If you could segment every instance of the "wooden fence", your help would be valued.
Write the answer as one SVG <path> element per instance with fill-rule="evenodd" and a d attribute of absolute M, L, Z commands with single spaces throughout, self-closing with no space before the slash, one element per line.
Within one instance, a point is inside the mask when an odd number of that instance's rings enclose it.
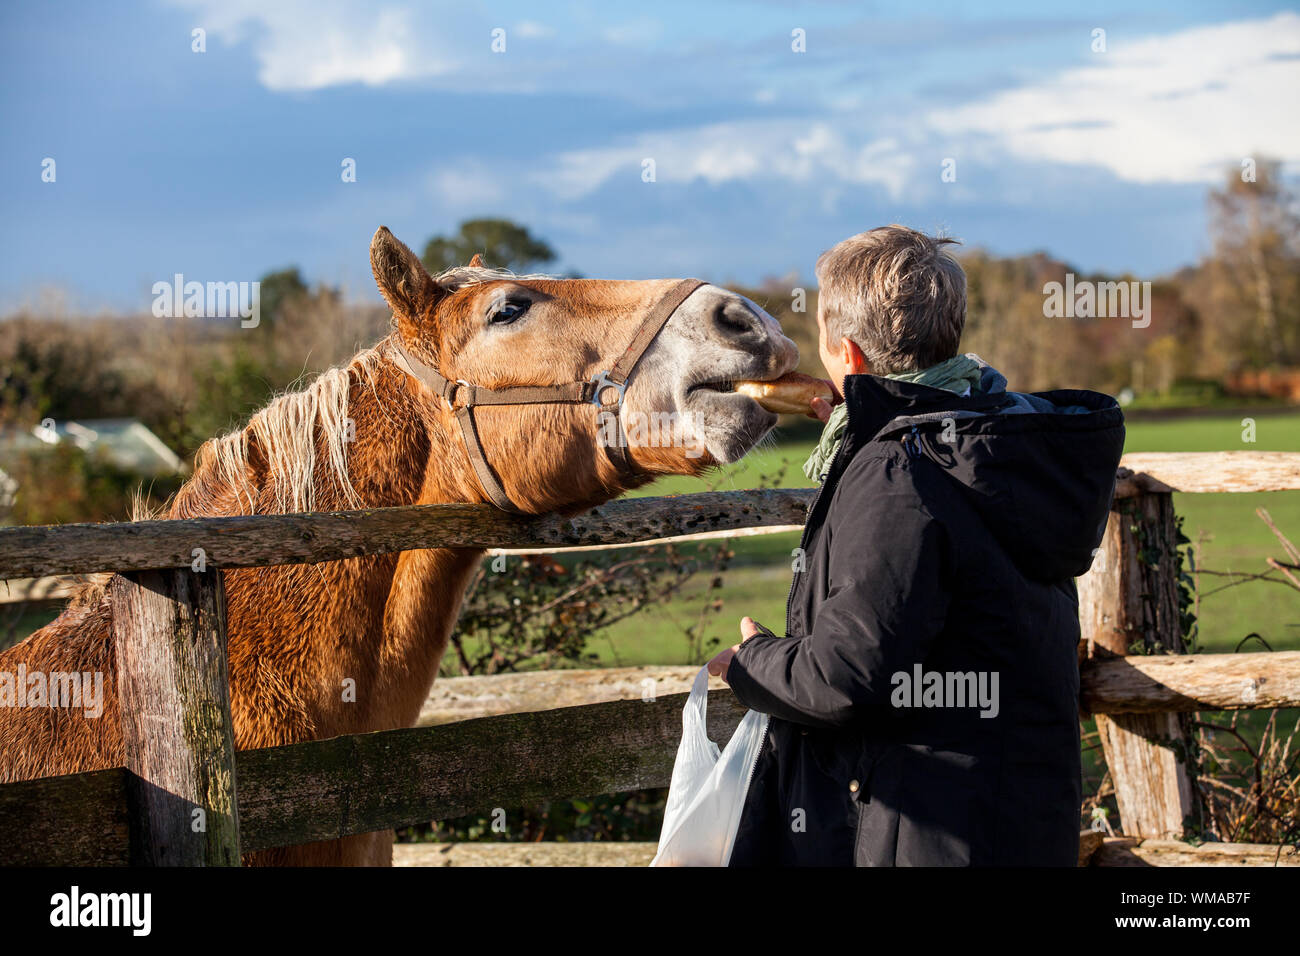
<path fill-rule="evenodd" d="M 645 677 L 552 673 L 496 678 L 436 683 L 434 696 L 479 680 L 478 704 L 454 706 L 451 722 L 246 751 L 234 750 L 227 685 L 224 593 L 217 569 L 315 562 L 437 546 L 549 550 L 616 545 L 802 524 L 812 490 L 770 490 L 619 500 L 572 518 L 512 516 L 485 506 L 443 505 L 322 513 L 0 529 L 0 579 L 109 571 L 125 750 L 124 767 L 0 785 L 0 864 L 237 865 L 242 853 L 391 828 L 543 800 L 666 786 L 671 775 L 685 693 L 642 695 L 628 689 L 683 680 L 654 668 Z M 1172 492 L 1300 490 L 1300 455 L 1263 453 L 1129 456 L 1121 467 L 1108 530 L 1092 570 L 1080 580 L 1082 709 L 1096 716 L 1126 835 L 1159 841 L 1178 837 L 1196 808 L 1187 762 L 1190 711 L 1300 706 L 1300 653 L 1181 655 Z M 725 742 L 743 714 L 728 690 L 710 693 L 709 736 Z M 574 706 L 554 708 L 556 682 L 568 686 Z M 191 825 L 197 810 L 207 819 L 200 833 Z M 201 554 L 207 571 L 189 570 Z"/>

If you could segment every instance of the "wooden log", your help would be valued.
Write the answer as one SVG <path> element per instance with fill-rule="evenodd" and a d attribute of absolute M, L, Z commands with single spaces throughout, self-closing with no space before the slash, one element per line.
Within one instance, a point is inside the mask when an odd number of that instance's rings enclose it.
<path fill-rule="evenodd" d="M 778 489 L 617 500 L 577 516 L 514 516 L 484 505 L 451 504 L 341 512 L 28 527 L 0 529 L 0 580 L 58 574 L 189 567 L 196 549 L 203 549 L 209 564 L 227 568 L 313 562 L 431 547 L 497 548 L 530 551 L 622 545 L 759 527 L 800 527 L 813 489 Z M 1170 490 L 1206 492 L 1300 489 L 1300 454 L 1276 452 L 1229 452 L 1126 455 L 1117 478 L 1117 498 Z"/>
<path fill-rule="evenodd" d="M 1087 659 L 1096 660 L 1135 654 L 1177 654 L 1183 651 L 1177 588 L 1174 510 L 1170 493 L 1147 493 L 1116 501 L 1092 568 L 1079 581 L 1081 645 Z M 1189 715 L 1180 713 L 1116 713 L 1096 715 L 1097 727 L 1115 788 L 1123 832 L 1129 836 L 1172 838 L 1182 836 L 1186 820 L 1199 818 L 1199 807 L 1188 759 L 1196 752 Z"/>
<path fill-rule="evenodd" d="M 127 773 L 121 768 L 28 780 L 0 785 L 0 866 L 126 866 L 129 862 L 129 838 L 127 804 Z"/>
<path fill-rule="evenodd" d="M 28 526 L 0 529 L 0 579 L 73 573 L 190 567 L 200 549 L 208 567 L 230 568 L 316 562 L 426 548 L 579 548 L 595 544 L 637 542 L 714 531 L 769 525 L 786 526 L 803 523 L 813 489 L 774 490 L 770 489 L 617 500 L 572 517 L 556 515 L 515 516 L 486 505 L 445 504 L 327 513 L 310 513 L 50 526 Z"/>
<path fill-rule="evenodd" d="M 1077 867 L 1087 867 L 1093 855 L 1102 845 L 1106 835 L 1102 832 L 1089 829 L 1080 831 Z"/>
<path fill-rule="evenodd" d="M 1084 708 L 1091 713 L 1132 714 L 1300 707 L 1300 652 L 1263 653 L 1138 656 L 1086 661 L 1081 668 L 1081 696 Z"/>
<path fill-rule="evenodd" d="M 591 552 L 626 549 L 701 541 L 731 540 L 737 538 L 778 534 L 794 534 L 802 531 L 802 525 L 772 525 L 726 529 L 654 539 L 630 541 L 608 544 L 593 544 L 557 549 L 552 547 L 500 548 L 487 549 L 488 556 L 502 555 L 519 556 L 565 552 Z M 0 605 L 23 603 L 54 604 L 69 599 L 82 583 L 97 579 L 106 579 L 112 575 L 106 572 L 96 575 L 53 575 L 37 578 L 7 580 L 0 576 Z"/>
<path fill-rule="evenodd" d="M 579 797 L 668 785 L 682 728 L 685 694 L 650 701 L 632 700 L 471 720 L 448 725 L 365 734 L 237 753 L 242 846 L 245 852 L 403 826 L 550 799 Z M 729 690 L 710 693 L 708 716 L 709 737 L 724 747 L 744 713 Z"/>
<path fill-rule="evenodd" d="M 1150 713 L 1170 711 L 1225 710 L 1300 707 L 1300 652 L 1143 656 L 1086 661 L 1081 665 L 1082 702 L 1088 713 Z M 698 667 L 693 665 L 643 665 L 635 667 L 531 671 L 488 676 L 439 677 L 423 705 L 417 726 L 430 726 L 475 718 L 610 701 L 640 699 L 648 690 L 653 697 L 688 692 Z M 718 691 L 725 687 L 720 678 L 710 678 L 710 688 Z"/>
<path fill-rule="evenodd" d="M 618 700 L 634 700 L 688 693 L 699 667 L 695 665 L 675 666 L 647 666 L 634 667 L 535 671 L 486 676 L 438 678 L 422 708 L 417 726 L 428 726 L 493 715 L 528 712 Z M 712 690 L 723 690 L 726 686 L 720 677 L 710 677 L 709 685 Z"/>
<path fill-rule="evenodd" d="M 119 700 L 128 781 L 127 800 L 131 830 L 130 847 L 132 864 L 162 866 L 199 865 L 239 866 L 240 855 L 233 735 L 228 692 L 224 593 L 220 574 L 212 568 L 206 571 L 149 571 L 114 577 L 110 583 Z"/>
<path fill-rule="evenodd" d="M 534 713 L 517 713 L 424 729 L 392 731 L 236 754 L 243 848 L 247 850 L 371 829 L 381 829 L 534 801 L 667 785 L 679 735 L 684 694 L 661 696 L 651 704 L 640 701 L 641 674 L 656 678 L 656 694 L 693 675 L 695 668 L 617 668 L 612 681 L 588 680 L 584 671 L 444 679 L 456 689 L 425 712 L 464 714 L 547 703 L 560 681 L 578 676 L 561 700 L 572 701 L 613 694 L 634 699 Z M 127 862 L 125 772 L 113 770 L 0 785 L 0 863 L 95 865 Z M 728 690 L 710 694 L 710 736 L 724 745 L 743 713 Z M 1227 681 L 1240 692 L 1241 678 L 1236 668 L 1246 658 L 1288 659 L 1292 654 L 1191 656 L 1191 668 L 1227 666 Z M 1177 667 L 1185 662 L 1175 657 L 1141 657 L 1086 665 L 1092 667 L 1131 666 L 1136 673 Z M 1159 689 L 1159 678 L 1146 677 L 1140 704 Z M 1274 706 L 1265 682 L 1260 705 Z"/>
<path fill-rule="evenodd" d="M 1146 473 L 1135 473 L 1126 467 L 1120 467 L 1117 472 L 1113 496 L 1116 500 L 1128 498 L 1151 492 L 1173 492 L 1171 488 Z"/>
<path fill-rule="evenodd" d="M 573 552 L 589 552 L 647 547 L 670 543 L 675 544 L 698 541 L 727 540 L 743 537 L 758 536 L 773 534 L 797 534 L 803 530 L 803 524 L 790 524 L 737 528 L 678 535 L 662 538 L 604 544 L 594 544 L 562 549 Z M 550 554 L 555 552 L 555 548 L 494 548 L 489 550 L 489 555 L 503 554 L 508 555 Z"/>
<path fill-rule="evenodd" d="M 649 865 L 657 850 L 657 844 L 649 842 L 592 842 L 570 843 L 548 842 L 510 842 L 492 843 L 467 842 L 463 843 L 400 843 L 393 846 L 393 866 L 411 867 L 644 867 Z"/>
<path fill-rule="evenodd" d="M 1203 453 L 1137 453 L 1123 456 L 1120 466 L 1143 478 L 1131 487 L 1133 491 L 1160 490 L 1198 493 L 1275 491 L 1300 489 L 1300 453 L 1239 451 Z"/>
<path fill-rule="evenodd" d="M 1217 867 L 1245 866 L 1262 867 L 1300 867 L 1300 855 L 1292 847 L 1261 844 L 1223 843 L 1204 843 L 1196 846 L 1176 840 L 1138 839 L 1122 838 L 1107 838 L 1090 859 L 1090 866 L 1117 867 L 1208 866 Z"/>
<path fill-rule="evenodd" d="M 414 867 L 453 867 L 476 866 L 501 867 L 648 866 L 658 847 L 651 842 L 533 843 L 507 842 L 495 843 L 474 843 L 400 843 L 394 845 L 394 865 Z M 1079 866 L 1130 867 L 1175 866 L 1300 866 L 1300 855 L 1287 848 L 1259 844 L 1211 843 L 1194 846 L 1178 841 L 1156 840 L 1137 841 L 1130 838 L 1106 838 L 1100 833 L 1084 830 L 1080 836 L 1081 849 Z"/>
<path fill-rule="evenodd" d="M 47 576 L 42 578 L 19 579 L 0 581 L 0 605 L 23 604 L 53 604 L 64 601 L 71 597 L 82 583 L 93 579 L 86 576 Z M 107 579 L 108 575 L 94 576 Z"/>
<path fill-rule="evenodd" d="M 668 785 L 680 736 L 686 693 L 645 702 L 638 699 L 471 720 L 442 726 L 378 732 L 236 753 L 240 840 L 244 852 L 409 825 L 543 800 L 586 796 Z M 57 862 L 84 865 L 121 864 L 127 860 L 126 791 L 130 775 L 121 769 L 0 785 L 0 864 Z M 729 690 L 710 692 L 707 732 L 723 747 L 745 713 Z M 70 848 L 59 848 L 59 834 L 76 832 Z M 27 836 L 48 834 L 49 846 L 31 845 Z"/>
<path fill-rule="evenodd" d="M 653 701 L 627 700 L 424 727 L 356 735 L 235 753 L 238 778 L 240 845 L 244 852 L 455 817 L 461 814 L 551 800 L 668 786 L 681 730 L 681 711 L 687 696 L 681 693 Z M 126 804 L 127 772 L 120 769 L 0 784 L 0 866 L 16 864 L 122 865 L 127 861 Z M 724 748 L 745 713 L 729 690 L 708 695 L 708 735 Z M 42 836 L 46 843 L 31 843 L 31 835 Z"/>

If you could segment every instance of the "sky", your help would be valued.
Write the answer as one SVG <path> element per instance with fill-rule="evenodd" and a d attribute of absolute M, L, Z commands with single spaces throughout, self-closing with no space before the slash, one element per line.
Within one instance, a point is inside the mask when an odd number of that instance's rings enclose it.
<path fill-rule="evenodd" d="M 605 278 L 685 276 L 747 284 L 792 273 L 810 278 L 817 254 L 849 235 L 896 221 L 1008 256 L 1044 250 L 1080 269 L 1157 278 L 1206 253 L 1206 193 L 1245 158 L 1278 158 L 1289 177 L 1300 177 L 1300 18 L 1296 3 L 1114 2 L 1061 4 L 999 0 L 983 3 L 716 2 L 350 3 L 333 0 L 155 0 L 151 2 L 6 3 L 0 9 L 0 209 L 0 315 L 50 301 L 54 289 L 72 311 L 147 311 L 159 280 L 248 281 L 293 264 L 311 281 L 341 286 L 352 301 L 379 301 L 368 267 L 368 241 L 382 223 L 415 249 L 469 217 L 499 216 L 521 221 L 558 251 L 552 270 Z M 355 182 L 344 182 L 344 161 L 355 162 Z"/>

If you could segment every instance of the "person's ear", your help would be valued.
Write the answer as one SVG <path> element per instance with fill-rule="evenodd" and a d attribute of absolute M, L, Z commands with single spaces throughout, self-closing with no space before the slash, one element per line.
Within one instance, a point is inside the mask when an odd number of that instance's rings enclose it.
<path fill-rule="evenodd" d="M 845 337 L 841 341 L 841 359 L 849 374 L 871 374 L 870 365 L 860 347 L 849 338 Z"/>

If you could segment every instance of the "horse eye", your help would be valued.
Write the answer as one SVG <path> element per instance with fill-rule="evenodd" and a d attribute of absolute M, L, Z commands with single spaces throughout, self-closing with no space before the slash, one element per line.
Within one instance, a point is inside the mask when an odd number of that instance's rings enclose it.
<path fill-rule="evenodd" d="M 528 310 L 529 302 L 507 301 L 495 308 L 489 317 L 489 324 L 509 324 L 519 318 Z"/>

